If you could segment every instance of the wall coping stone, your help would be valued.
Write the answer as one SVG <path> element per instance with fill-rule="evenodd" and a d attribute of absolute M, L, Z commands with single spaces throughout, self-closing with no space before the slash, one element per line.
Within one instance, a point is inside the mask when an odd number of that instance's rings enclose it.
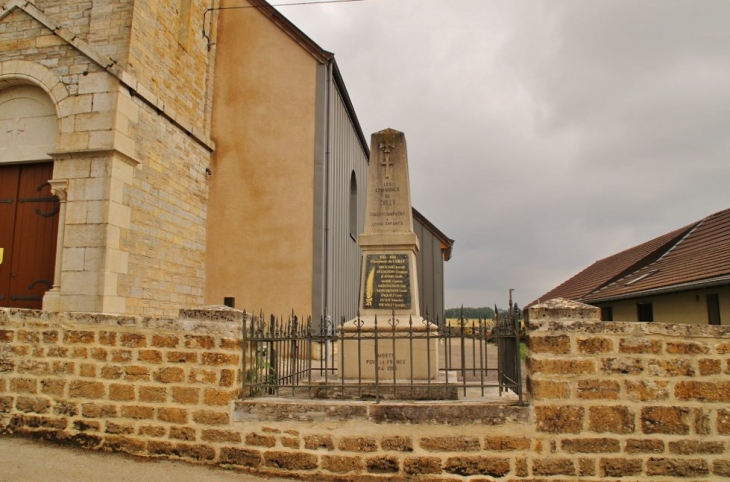
<path fill-rule="evenodd" d="M 414 401 L 406 402 L 389 402 L 314 400 L 297 400 L 266 398 L 265 399 L 234 400 L 233 422 L 263 421 L 268 422 L 290 421 L 309 422 L 358 420 L 378 423 L 409 423 L 439 425 L 480 425 L 497 426 L 511 422 L 528 423 L 530 410 L 529 406 L 502 402 L 465 401 L 423 402 Z"/>
<path fill-rule="evenodd" d="M 80 324 L 164 330 L 178 330 L 190 332 L 221 335 L 233 338 L 241 338 L 243 313 L 244 312 L 226 307 L 214 306 L 180 310 L 178 318 L 143 317 L 139 316 L 102 313 L 72 312 L 49 312 L 45 311 L 9 308 L 0 308 L 0 326 L 29 321 L 52 324 Z"/>
<path fill-rule="evenodd" d="M 535 325 L 542 321 L 549 320 L 553 321 L 558 320 L 600 320 L 600 309 L 596 307 L 571 300 L 563 298 L 556 298 L 540 303 L 527 308 L 524 312 L 525 321 Z"/>
<path fill-rule="evenodd" d="M 600 308 L 561 298 L 556 298 L 546 302 L 534 305 L 526 310 L 524 314 L 527 329 L 536 334 L 540 332 L 550 333 L 563 332 L 601 334 L 622 334 L 635 336 L 658 335 L 685 338 L 707 337 L 712 338 L 730 338 L 730 326 L 726 325 L 713 326 L 709 325 L 674 324 L 646 322 L 628 322 L 616 321 L 604 322 L 600 320 Z"/>
<path fill-rule="evenodd" d="M 222 305 L 210 305 L 191 309 L 179 309 L 179 319 L 196 320 L 202 320 L 225 321 L 238 322 L 242 320 L 244 311 Z M 250 313 L 247 313 L 247 319 L 250 319 Z"/>

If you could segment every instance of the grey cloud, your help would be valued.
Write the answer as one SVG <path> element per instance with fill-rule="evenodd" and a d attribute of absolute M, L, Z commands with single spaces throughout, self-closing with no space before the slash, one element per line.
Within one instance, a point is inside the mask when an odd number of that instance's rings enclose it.
<path fill-rule="evenodd" d="M 503 304 L 509 288 L 515 288 L 519 304 L 527 303 L 595 261 L 729 206 L 730 144 L 730 3 L 715 1 L 598 1 L 492 2 L 481 0 L 372 0 L 356 3 L 283 8 L 282 12 L 324 48 L 335 53 L 366 136 L 388 126 L 404 131 L 408 140 L 413 204 L 456 242 L 453 259 L 446 265 L 447 305 Z"/>

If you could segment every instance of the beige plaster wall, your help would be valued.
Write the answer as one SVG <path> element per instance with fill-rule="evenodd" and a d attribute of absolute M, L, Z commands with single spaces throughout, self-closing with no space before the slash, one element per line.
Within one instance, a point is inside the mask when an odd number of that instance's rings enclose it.
<path fill-rule="evenodd" d="M 637 311 L 636 306 L 637 302 L 652 302 L 653 308 L 654 322 L 666 323 L 695 324 L 708 324 L 706 295 L 711 294 L 718 294 L 720 303 L 720 315 L 722 325 L 730 325 L 730 286 L 704 289 L 664 295 L 660 295 L 644 298 L 597 304 L 597 306 L 612 306 L 614 320 L 637 321 Z"/>
<path fill-rule="evenodd" d="M 287 35 L 255 9 L 222 10 L 217 40 L 216 87 L 213 108 L 213 138 L 217 147 L 213 157 L 208 226 L 207 272 L 205 302 L 211 304 L 221 304 L 226 296 L 236 297 L 236 307 L 284 314 L 293 309 L 302 314 L 311 312 L 313 259 L 313 206 L 316 61 Z"/>

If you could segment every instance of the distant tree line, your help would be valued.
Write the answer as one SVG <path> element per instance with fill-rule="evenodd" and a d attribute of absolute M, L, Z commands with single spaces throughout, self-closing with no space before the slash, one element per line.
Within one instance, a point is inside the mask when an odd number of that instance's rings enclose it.
<path fill-rule="evenodd" d="M 492 319 L 494 316 L 494 309 L 490 307 L 463 307 L 463 317 L 470 319 Z M 459 318 L 462 314 L 462 307 L 457 308 L 450 308 L 445 311 L 445 318 Z"/>

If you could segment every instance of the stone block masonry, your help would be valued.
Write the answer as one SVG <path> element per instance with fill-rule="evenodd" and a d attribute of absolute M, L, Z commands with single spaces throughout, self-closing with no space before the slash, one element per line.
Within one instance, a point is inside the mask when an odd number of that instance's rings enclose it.
<path fill-rule="evenodd" d="M 208 311 L 202 321 L 195 310 L 186 312 L 178 319 L 150 318 L 88 314 L 60 314 L 21 310 L 0 310 L 0 424 L 7 433 L 30 433 L 35 436 L 73 443 L 85 447 L 103 448 L 141 454 L 170 453 L 197 460 L 211 460 L 215 450 L 206 442 L 229 441 L 236 438 L 227 427 L 230 423 L 229 402 L 235 398 L 240 390 L 241 345 L 240 340 L 241 312 Z"/>
<path fill-rule="evenodd" d="M 45 295 L 42 306 L 48 311 L 122 313 L 145 316 L 174 316 L 181 306 L 199 306 L 203 303 L 208 195 L 207 168 L 211 165 L 210 117 L 214 50 L 200 34 L 206 5 L 192 1 L 185 15 L 175 2 L 91 1 L 65 2 L 50 0 L 31 2 L 9 0 L 0 11 L 0 90 L 27 84 L 45 92 L 56 109 L 59 123 L 55 146 L 48 150 L 47 162 L 53 160 L 53 180 L 65 210 L 60 217 L 54 288 Z M 215 29 L 214 15 L 209 15 L 208 29 Z"/>
<path fill-rule="evenodd" d="M 730 391 L 730 327 L 641 323 L 601 322 L 599 309 L 563 300 L 553 300 L 528 310 L 529 353 L 528 365 L 532 412 L 536 440 L 548 435 L 552 462 L 533 460 L 531 474 L 591 477 L 624 477 L 632 480 L 721 479 L 729 476 L 730 440 L 727 422 Z"/>
<path fill-rule="evenodd" d="M 177 319 L 0 309 L 0 431 L 42 438 L 91 448 L 225 466 L 237 470 L 311 480 L 402 480 L 617 481 L 730 480 L 730 330 L 726 327 L 671 326 L 628 323 L 601 323 L 587 307 L 554 300 L 529 311 L 529 375 L 531 395 L 530 406 L 474 402 L 444 402 L 384 403 L 278 399 L 239 399 L 241 379 L 241 312 L 227 309 L 182 311 Z"/>

